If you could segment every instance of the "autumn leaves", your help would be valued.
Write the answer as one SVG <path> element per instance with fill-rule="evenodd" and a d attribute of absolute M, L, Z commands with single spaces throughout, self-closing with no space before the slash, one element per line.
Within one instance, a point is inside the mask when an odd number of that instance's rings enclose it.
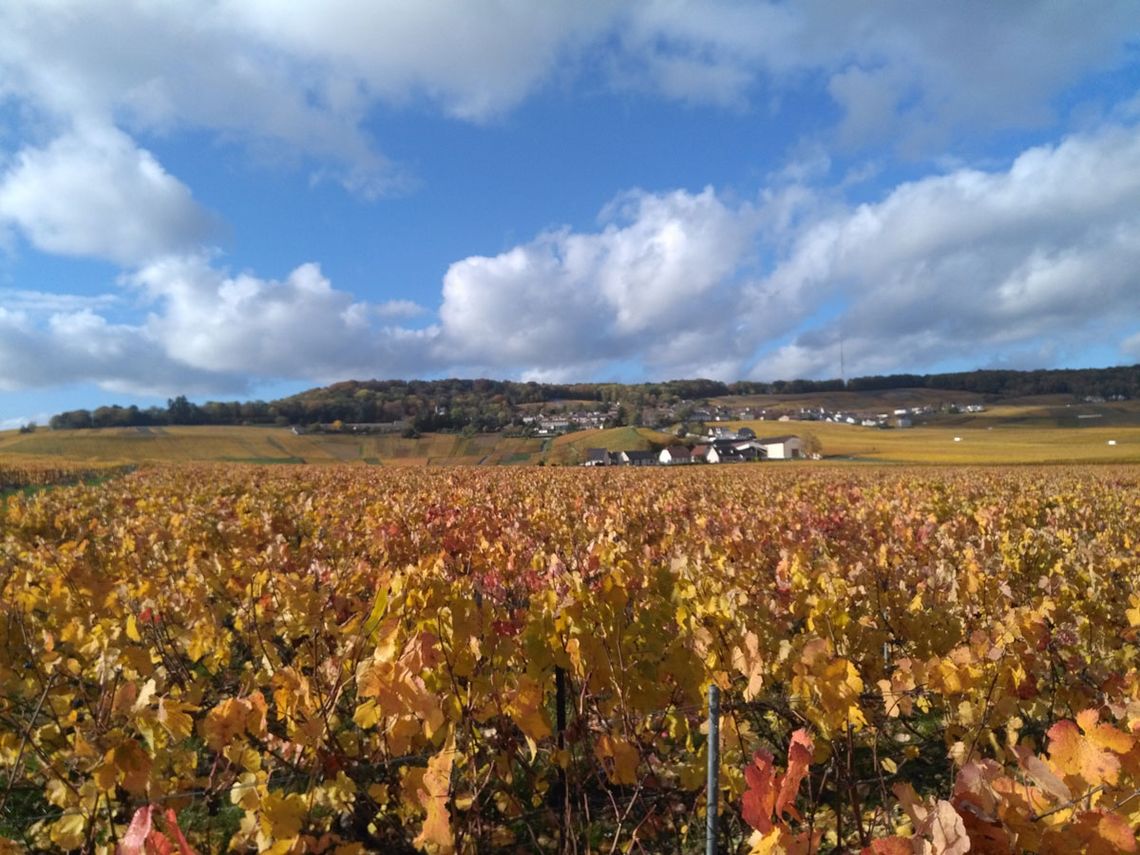
<path fill-rule="evenodd" d="M 275 472 L 253 469 L 157 470 L 102 485 L 10 500 L 0 536 L 0 785 L 36 794 L 36 808 L 16 816 L 6 804 L 3 826 L 30 848 L 172 847 L 349 852 L 411 846 L 436 853 L 518 847 L 694 848 L 704 804 L 705 690 L 714 681 L 723 691 L 721 806 L 724 840 L 756 852 L 848 848 L 872 853 L 1055 850 L 1072 840 L 1093 851 L 1127 851 L 1140 813 L 1140 681 L 1136 660 L 1140 605 L 1140 474 L 1078 470 L 719 470 L 648 472 L 308 469 Z M 564 677 L 564 730 L 556 726 L 555 671 Z"/>

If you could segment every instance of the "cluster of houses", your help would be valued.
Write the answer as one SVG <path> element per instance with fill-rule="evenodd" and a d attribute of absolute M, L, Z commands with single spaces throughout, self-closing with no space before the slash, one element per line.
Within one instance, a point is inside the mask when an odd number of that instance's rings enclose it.
<path fill-rule="evenodd" d="M 939 411 L 931 405 L 894 408 L 891 412 L 863 413 L 840 411 L 830 411 L 824 408 L 801 408 L 798 414 L 790 416 L 785 414 L 778 419 L 781 421 L 797 420 L 812 421 L 822 421 L 876 428 L 908 428 L 913 426 L 915 418 L 924 418 Z M 950 404 L 941 408 L 946 413 L 980 413 L 985 411 L 985 405 L 975 403 L 966 405 Z"/>
<path fill-rule="evenodd" d="M 691 447 L 679 444 L 667 447 L 658 452 L 646 451 L 612 451 L 602 448 L 592 448 L 587 450 L 583 466 L 640 466 L 736 463 L 775 460 L 801 459 L 806 456 L 802 440 L 793 435 L 761 438 L 753 437 L 717 438 Z"/>
<path fill-rule="evenodd" d="M 321 423 L 308 426 L 296 425 L 291 427 L 291 432 L 295 435 L 302 435 L 312 433 L 332 433 L 371 434 L 387 434 L 400 433 L 412 427 L 412 423 L 407 420 L 396 420 L 396 421 L 372 423 L 345 423 L 341 422 Z"/>
<path fill-rule="evenodd" d="M 613 420 L 615 410 L 579 410 L 556 416 L 550 415 L 529 415 L 521 417 L 523 424 L 534 430 L 536 436 L 554 436 L 576 430 L 599 429 L 606 427 Z"/>

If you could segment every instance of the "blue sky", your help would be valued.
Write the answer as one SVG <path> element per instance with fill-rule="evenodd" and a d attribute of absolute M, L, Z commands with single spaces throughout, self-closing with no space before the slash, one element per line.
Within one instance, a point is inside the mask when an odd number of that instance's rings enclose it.
<path fill-rule="evenodd" d="M 1140 362 L 1140 4 L 834 2 L 437 0 L 433 2 L 229 0 L 29 0 L 0 6 L 0 428 L 107 402 L 151 404 L 182 393 L 196 399 L 269 398 L 339 379 L 462 376 L 562 380 L 835 377 L 841 339 L 848 373 L 1102 365 Z"/>

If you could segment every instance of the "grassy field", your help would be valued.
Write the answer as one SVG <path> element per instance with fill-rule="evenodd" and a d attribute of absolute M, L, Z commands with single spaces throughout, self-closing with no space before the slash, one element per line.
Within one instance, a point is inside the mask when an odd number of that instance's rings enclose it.
<path fill-rule="evenodd" d="M 750 426 L 760 436 L 811 433 L 820 441 L 825 457 L 905 463 L 1135 463 L 1140 462 L 1140 426 L 1053 427 L 1036 424 L 1021 425 L 1005 423 L 991 424 L 992 419 L 961 420 L 955 424 L 885 430 L 840 424 L 754 421 L 729 424 Z"/>
<path fill-rule="evenodd" d="M 587 449 L 596 447 L 611 450 L 648 450 L 661 447 L 677 441 L 674 436 L 645 428 L 625 427 L 601 430 L 583 431 L 564 435 L 553 440 L 546 458 L 547 462 L 565 465 L 573 465 L 583 462 L 586 457 Z"/>
<path fill-rule="evenodd" d="M 414 439 L 393 435 L 348 435 L 326 434 L 295 435 L 288 428 L 204 426 L 200 427 L 126 428 L 74 431 L 0 432 L 0 460 L 29 461 L 84 461 L 126 463 L 168 462 L 319 463 L 352 463 L 405 466 L 537 463 L 543 456 L 543 440 L 487 434 L 468 437 L 456 434 L 430 434 Z"/>
<path fill-rule="evenodd" d="M 414 439 L 393 435 L 314 434 L 297 436 L 285 427 L 198 427 L 130 428 L 75 431 L 0 432 L 0 462 L 56 461 L 98 463 L 196 462 L 223 461 L 251 463 L 352 463 L 395 466 L 579 464 L 590 447 L 603 447 L 612 450 L 648 450 L 675 442 L 671 434 L 631 427 L 576 432 L 552 439 L 483 435 L 429 434 Z M 726 426 L 750 426 L 761 436 L 811 433 L 819 440 L 826 458 L 901 463 L 1140 463 L 1140 402 L 1077 404 L 1066 398 L 1038 398 L 990 406 L 983 413 L 938 416 L 929 423 L 912 428 L 884 430 L 823 422 L 786 422 L 770 421 L 726 422 Z M 895 403 L 884 395 L 872 399 L 860 398 L 863 410 Z M 789 396 L 781 402 L 807 406 L 806 398 Z"/>

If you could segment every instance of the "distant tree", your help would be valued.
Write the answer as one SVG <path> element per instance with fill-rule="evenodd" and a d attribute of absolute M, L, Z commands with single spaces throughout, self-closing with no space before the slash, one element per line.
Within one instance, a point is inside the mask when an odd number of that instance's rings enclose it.
<path fill-rule="evenodd" d="M 807 431 L 800 434 L 804 454 L 810 457 L 814 457 L 817 455 L 822 455 L 822 444 L 818 437 L 812 432 Z"/>
<path fill-rule="evenodd" d="M 187 425 L 194 422 L 195 408 L 183 394 L 172 399 L 168 399 L 167 406 L 167 410 L 169 423 L 177 425 Z"/>
<path fill-rule="evenodd" d="M 51 418 L 49 425 L 53 430 L 60 429 L 85 429 L 93 426 L 91 411 L 84 409 L 66 411 L 56 415 Z"/>

